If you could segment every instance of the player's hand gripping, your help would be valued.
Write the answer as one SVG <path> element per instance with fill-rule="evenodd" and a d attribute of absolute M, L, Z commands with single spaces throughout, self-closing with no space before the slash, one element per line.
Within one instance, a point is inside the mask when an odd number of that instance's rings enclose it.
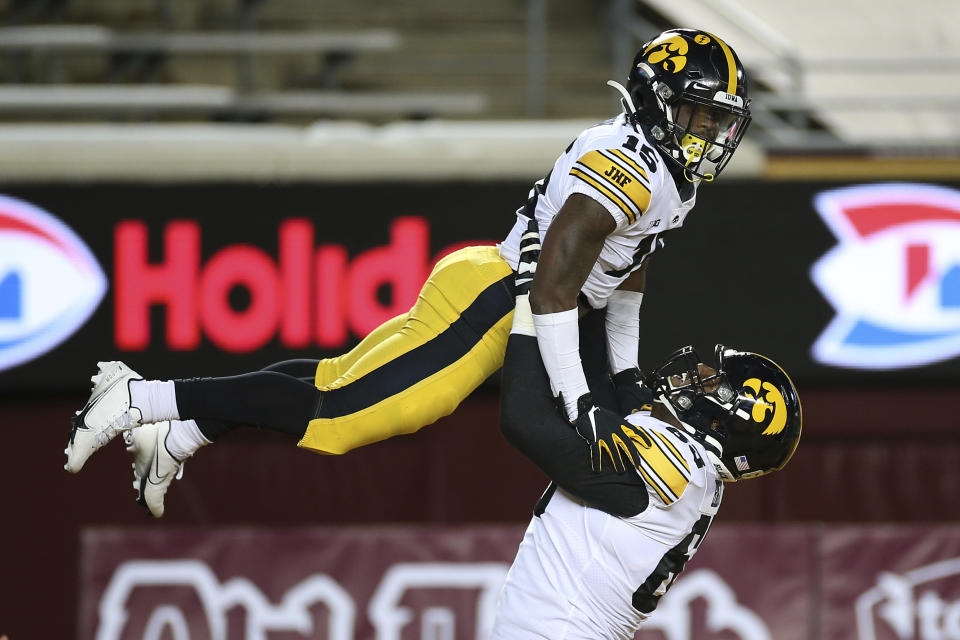
<path fill-rule="evenodd" d="M 645 437 L 625 423 L 622 417 L 609 410 L 595 406 L 590 395 L 586 394 L 578 400 L 578 418 L 574 426 L 579 435 L 589 444 L 591 467 L 594 473 L 599 473 L 610 467 L 618 474 L 622 474 L 631 468 L 635 468 L 639 462 L 640 450 L 651 446 L 652 442 L 645 442 Z"/>
<path fill-rule="evenodd" d="M 653 400 L 653 390 L 643 382 L 644 374 L 639 368 L 632 368 L 619 372 L 612 377 L 615 389 L 615 394 L 621 414 L 626 415 L 643 410 L 650 410 Z"/>

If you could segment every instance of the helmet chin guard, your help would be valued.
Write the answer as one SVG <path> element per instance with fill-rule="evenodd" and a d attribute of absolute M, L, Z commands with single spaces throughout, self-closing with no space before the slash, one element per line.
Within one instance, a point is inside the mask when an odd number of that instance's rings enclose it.
<path fill-rule="evenodd" d="M 739 478 L 730 472 L 730 471 L 723 462 L 721 458 L 714 453 L 708 448 L 707 451 L 707 455 L 708 459 L 713 466 L 719 478 L 725 482 L 736 482 Z"/>

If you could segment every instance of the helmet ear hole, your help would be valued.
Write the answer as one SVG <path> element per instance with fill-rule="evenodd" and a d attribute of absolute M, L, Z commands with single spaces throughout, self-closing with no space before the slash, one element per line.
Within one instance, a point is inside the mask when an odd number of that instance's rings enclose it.
<path fill-rule="evenodd" d="M 673 96 L 674 94 L 670 87 L 665 84 L 658 84 L 655 91 L 658 97 L 665 102 L 669 101 Z"/>
<path fill-rule="evenodd" d="M 676 405 L 683 411 L 687 411 L 691 409 L 694 403 L 694 398 L 692 393 L 685 392 L 678 395 L 675 400 Z"/>
<path fill-rule="evenodd" d="M 736 396 L 735 392 L 728 382 L 725 381 L 719 385 L 715 392 L 718 399 L 725 404 L 732 402 Z"/>

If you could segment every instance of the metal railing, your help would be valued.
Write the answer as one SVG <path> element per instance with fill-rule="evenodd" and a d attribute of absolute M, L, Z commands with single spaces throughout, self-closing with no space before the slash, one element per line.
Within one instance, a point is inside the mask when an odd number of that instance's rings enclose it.
<path fill-rule="evenodd" d="M 749 11 L 728 0 L 693 0 L 681 5 L 672 0 L 642 0 L 643 4 L 664 16 L 679 19 L 678 7 L 691 8 L 727 25 L 738 41 L 746 43 L 749 50 L 760 53 L 744 61 L 752 81 L 752 111 L 755 118 L 750 137 L 771 149 L 786 148 L 803 150 L 830 149 L 858 144 L 871 146 L 934 145 L 939 149 L 960 147 L 960 117 L 954 130 L 941 132 L 927 140 L 890 140 L 886 130 L 877 130 L 874 135 L 859 135 L 829 122 L 839 120 L 856 120 L 852 115 L 867 112 L 875 114 L 888 113 L 891 118 L 911 118 L 918 108 L 950 117 L 960 111 L 960 56 L 807 57 L 799 55 L 789 40 Z M 612 63 L 620 75 L 628 67 L 637 48 L 652 35 L 671 25 L 665 23 L 655 24 L 639 15 L 638 0 L 609 0 L 609 27 Z M 870 93 L 812 91 L 811 87 L 828 77 L 845 75 L 858 79 L 877 76 Z M 914 77 L 938 77 L 941 83 L 918 80 L 900 92 L 890 91 L 890 84 L 881 82 L 882 76 L 907 71 Z M 944 75 L 954 80 L 942 83 Z"/>

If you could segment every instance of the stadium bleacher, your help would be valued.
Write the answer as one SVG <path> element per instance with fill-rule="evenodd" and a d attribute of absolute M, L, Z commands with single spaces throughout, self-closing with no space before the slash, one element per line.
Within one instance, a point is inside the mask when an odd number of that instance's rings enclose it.
<path fill-rule="evenodd" d="M 41 10 L 0 13 L 7 26 L 0 29 L 0 76 L 7 82 L 0 100 L 0 117 L 19 121 L 66 116 L 74 106 L 80 119 L 130 117 L 130 107 L 144 108 L 135 115 L 141 119 L 159 118 L 260 119 L 303 122 L 303 118 L 348 116 L 364 119 L 443 116 L 481 118 L 527 116 L 531 57 L 539 53 L 529 51 L 525 2 L 502 0 L 474 8 L 454 8 L 438 2 L 394 7 L 386 3 L 240 3 L 232 8 L 215 3 L 159 4 L 69 3 L 59 7 L 55 23 Z M 550 20 L 558 25 L 547 42 L 551 98 L 548 109 L 538 108 L 530 115 L 582 117 L 605 113 L 616 102 L 599 79 L 607 75 L 603 44 L 590 27 L 603 19 L 602 14 L 585 23 L 574 3 L 550 4 Z M 131 97 L 105 85 L 145 85 Z M 154 98 L 156 110 L 145 109 Z"/>
<path fill-rule="evenodd" d="M 960 41 L 947 26 L 958 11 L 954 2 L 938 0 L 911 8 L 891 0 L 843 8 L 843 13 L 864 28 L 850 29 L 851 19 L 824 21 L 817 17 L 837 9 L 827 0 L 784 6 L 761 2 L 634 0 L 585 3 L 568 0 L 494 0 L 482 3 L 453 3 L 429 0 L 414 3 L 221 0 L 206 2 L 71 2 L 67 0 L 18 0 L 0 8 L 0 120 L 133 121 L 262 121 L 306 124 L 317 119 L 351 118 L 374 122 L 413 118 L 495 119 L 512 118 L 594 118 L 606 116 L 618 103 L 600 79 L 621 76 L 639 41 L 669 24 L 696 26 L 723 34 L 736 45 L 754 80 L 754 139 L 769 149 L 831 150 L 854 144 L 869 148 L 905 147 L 920 153 L 950 151 L 960 134 Z M 908 78 L 910 82 L 886 82 L 891 77 Z"/>

